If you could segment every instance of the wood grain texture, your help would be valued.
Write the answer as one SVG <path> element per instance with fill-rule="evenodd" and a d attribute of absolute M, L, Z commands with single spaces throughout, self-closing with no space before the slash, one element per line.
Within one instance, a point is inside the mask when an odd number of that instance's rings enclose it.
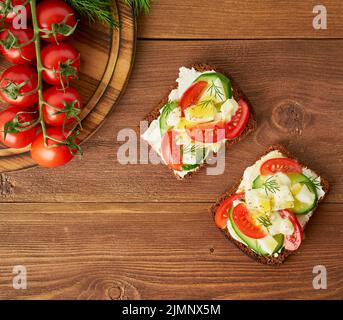
<path fill-rule="evenodd" d="M 82 201 L 93 202 L 134 201 L 138 202 L 155 201 L 163 202 L 186 201 L 212 202 L 225 190 L 240 178 L 245 167 L 253 163 L 265 149 L 269 145 L 281 142 L 305 163 L 328 178 L 333 190 L 326 201 L 333 202 L 343 201 L 343 178 L 342 174 L 343 148 L 343 112 L 339 106 L 343 98 L 343 58 L 341 54 L 343 47 L 343 40 L 280 41 L 276 40 L 264 41 L 205 41 L 166 42 L 142 41 L 138 43 L 136 62 L 130 83 L 125 94 L 114 113 L 110 115 L 104 125 L 84 147 L 85 154 L 83 162 L 75 159 L 71 164 L 61 168 L 50 170 L 38 168 L 24 172 L 8 174 L 15 186 L 11 197 L 5 197 L 2 201 L 31 202 L 75 202 Z M 122 165 L 118 163 L 117 152 L 122 143 L 117 141 L 117 133 L 124 128 L 135 128 L 144 117 L 158 102 L 164 95 L 177 76 L 179 66 L 190 64 L 195 61 L 206 61 L 218 66 L 233 76 L 249 98 L 257 114 L 258 129 L 254 134 L 232 148 L 226 155 L 224 174 L 217 176 L 208 176 L 203 170 L 187 181 L 177 181 L 164 165 Z M 145 86 L 149 78 L 149 91 Z"/>
<path fill-rule="evenodd" d="M 179 203 L 161 204 L 122 204 L 118 203 L 96 204 L 74 204 L 72 211 L 68 204 L 2 204 L 0 218 L 0 280 L 0 298 L 139 299 L 220 299 L 287 298 L 298 299 L 343 298 L 343 241 L 333 241 L 332 234 L 338 239 L 343 239 L 343 218 L 340 205 L 332 204 L 322 204 L 312 219 L 306 232 L 306 239 L 299 251 L 282 266 L 275 268 L 258 264 L 243 254 L 223 237 L 214 225 L 209 211 L 210 203 L 183 204 Z M 14 290 L 12 286 L 12 269 L 14 265 L 26 265 L 28 275 L 28 290 Z M 314 290 L 312 284 L 313 277 L 312 270 L 315 265 L 325 265 L 328 273 L 328 290 Z"/>
<path fill-rule="evenodd" d="M 84 107 L 80 116 L 83 129 L 78 137 L 81 143 L 88 139 L 102 124 L 112 109 L 125 87 L 131 70 L 134 56 L 136 32 L 135 31 L 135 20 L 132 10 L 120 1 L 115 3 L 115 9 L 117 13 L 117 18 L 121 24 L 121 28 L 110 31 L 104 26 L 98 23 L 89 24 L 89 21 L 84 21 L 79 27 L 72 41 L 73 45 L 77 48 L 81 56 L 81 72 L 79 81 L 73 81 L 73 86 L 78 88 L 84 103 Z M 34 166 L 35 162 L 31 158 L 29 154 L 30 147 L 19 149 L 0 149 L 0 172 L 6 172 L 24 169 Z M 8 63 L 1 60 L 0 70 L 8 67 Z"/>
<path fill-rule="evenodd" d="M 328 0 L 324 2 L 317 2 L 310 0 L 299 1 L 295 0 L 284 1 L 264 0 L 251 1 L 247 0 L 224 0 L 216 1 L 200 0 L 196 1 L 172 0 L 161 0 L 153 2 L 151 13 L 141 17 L 138 26 L 140 38 L 151 38 L 158 39 L 162 38 L 197 39 L 250 39 L 273 38 L 343 38 L 343 2 L 336 0 Z M 326 6 L 328 18 L 327 30 L 315 30 L 312 25 L 313 18 L 317 15 L 313 13 L 313 7 L 319 4 Z"/>
<path fill-rule="evenodd" d="M 126 91 L 116 108 L 103 125 L 83 146 L 85 155 L 82 161 L 76 159 L 66 167 L 49 170 L 38 168 L 0 174 L 0 299 L 161 299 L 343 299 L 343 209 L 343 113 L 341 109 L 343 80 L 342 1 L 325 0 L 329 17 L 327 30 L 315 31 L 312 27 L 312 8 L 317 3 L 310 1 L 221 1 L 218 6 L 209 1 L 177 1 L 155 0 L 150 15 L 139 19 L 139 38 L 135 66 Z M 232 75 L 249 98 L 257 114 L 258 130 L 226 154 L 224 174 L 210 177 L 204 171 L 185 181 L 177 181 L 163 165 L 120 165 L 116 154 L 123 142 L 117 142 L 117 134 L 124 128 L 136 129 L 139 122 L 159 101 L 173 84 L 179 67 L 196 62 L 206 62 L 216 65 Z M 253 163 L 269 144 L 282 143 L 305 163 L 328 178 L 331 186 L 329 197 L 318 209 L 306 228 L 306 239 L 298 252 L 278 268 L 258 264 L 243 254 L 220 234 L 214 225 L 209 209 L 217 197 L 240 178 L 245 167 Z M 88 63 L 81 77 L 81 94 L 89 100 L 103 75 L 103 60 L 98 58 L 97 65 Z M 101 57 L 106 57 L 108 36 L 103 33 L 97 38 L 83 30 L 80 35 L 87 50 L 97 49 Z M 28 290 L 12 289 L 12 266 L 24 264 L 28 270 Z M 328 273 L 328 290 L 314 290 L 312 269 L 315 265 L 325 265 Z M 107 106 L 117 99 L 118 90 L 111 88 L 104 99 Z M 124 72 L 131 64 L 126 60 L 119 72 Z M 124 45 L 130 41 L 124 38 Z M 274 38 L 295 38 L 290 40 Z"/>

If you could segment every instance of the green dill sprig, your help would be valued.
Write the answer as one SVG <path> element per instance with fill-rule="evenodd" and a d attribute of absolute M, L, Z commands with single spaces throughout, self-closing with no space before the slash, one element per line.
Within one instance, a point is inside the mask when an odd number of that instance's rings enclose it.
<path fill-rule="evenodd" d="M 195 154 L 201 147 L 200 145 L 196 144 L 187 144 L 189 145 L 184 145 L 183 148 L 183 153 L 188 153 Z"/>
<path fill-rule="evenodd" d="M 183 166 L 187 166 L 188 169 L 187 170 L 193 169 L 199 166 L 200 163 L 204 160 L 206 152 L 206 149 L 202 146 L 198 144 L 194 144 L 190 143 L 191 144 L 183 145 L 181 151 L 182 157 L 186 154 L 191 154 L 189 155 L 195 156 L 195 163 L 184 164 Z"/>
<path fill-rule="evenodd" d="M 257 219 L 260 224 L 267 228 L 270 228 L 268 227 L 272 226 L 272 224 L 270 219 L 267 215 L 263 215 L 265 216 L 262 216 L 258 218 Z"/>
<path fill-rule="evenodd" d="M 134 11 L 136 16 L 143 12 L 143 13 L 147 14 L 149 12 L 151 5 L 151 0 L 124 0 L 124 2 L 128 5 L 133 8 Z"/>
<path fill-rule="evenodd" d="M 267 197 L 269 193 L 276 193 L 276 191 L 280 191 L 280 188 L 278 184 L 275 179 L 271 176 L 272 177 L 267 178 L 265 182 L 264 182 L 262 186 L 264 187 Z"/>
<path fill-rule="evenodd" d="M 205 109 L 207 109 L 210 105 L 212 102 L 212 100 L 208 99 L 210 100 L 205 100 L 198 102 L 198 106 L 200 106 L 200 108 Z"/>
<path fill-rule="evenodd" d="M 112 0 L 64 0 L 67 2 L 73 7 L 75 11 L 79 13 L 80 15 L 88 18 L 92 23 L 96 20 L 112 28 L 120 28 L 120 22 L 115 19 L 114 11 L 115 7 L 113 4 L 115 2 Z M 151 0 L 124 0 L 125 4 L 133 8 L 136 15 L 139 15 L 141 12 L 148 13 L 150 9 L 151 5 Z"/>
<path fill-rule="evenodd" d="M 220 87 L 215 84 L 213 80 L 212 79 L 210 87 L 206 90 L 209 91 L 210 95 L 214 95 L 214 96 L 222 101 L 224 100 L 224 96 L 220 89 Z"/>
<path fill-rule="evenodd" d="M 315 177 L 311 176 L 312 177 L 308 177 L 308 178 L 313 185 L 314 185 L 316 189 L 320 189 L 322 187 L 320 181 L 319 177 Z M 305 184 L 307 183 L 305 182 L 304 182 Z"/>
<path fill-rule="evenodd" d="M 65 0 L 82 16 L 87 17 L 92 23 L 96 20 L 103 23 L 111 28 L 119 28 L 119 21 L 115 20 L 114 13 L 113 0 Z"/>

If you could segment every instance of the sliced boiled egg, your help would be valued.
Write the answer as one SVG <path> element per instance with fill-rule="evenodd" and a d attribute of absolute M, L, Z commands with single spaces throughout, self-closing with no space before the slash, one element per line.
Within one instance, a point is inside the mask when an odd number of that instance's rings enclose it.
<path fill-rule="evenodd" d="M 217 112 L 217 110 L 213 101 L 208 100 L 201 101 L 196 105 L 194 105 L 188 108 L 184 111 L 186 120 L 192 122 L 199 123 L 203 123 L 213 121 Z"/>
<path fill-rule="evenodd" d="M 221 119 L 225 121 L 225 122 L 229 122 L 234 114 L 235 114 L 238 108 L 238 104 L 235 99 L 231 98 L 232 99 L 227 99 L 221 106 L 220 110 L 221 114 Z"/>
<path fill-rule="evenodd" d="M 272 224 L 268 229 L 270 234 L 273 235 L 279 234 L 290 235 L 292 234 L 294 230 L 294 226 L 293 225 L 290 221 L 289 219 L 283 219 L 278 212 L 272 212 L 270 215 L 270 220 Z"/>
<path fill-rule="evenodd" d="M 267 236 L 261 239 L 257 239 L 258 244 L 259 244 L 263 251 L 264 251 L 271 255 L 274 251 L 278 245 L 278 243 L 274 238 L 273 236 L 269 235 L 267 235 Z"/>
<path fill-rule="evenodd" d="M 178 108 L 174 108 L 168 115 L 166 119 L 166 122 L 168 126 L 173 127 L 177 126 L 179 124 L 181 117 L 181 109 L 177 107 Z"/>
<path fill-rule="evenodd" d="M 272 176 L 275 180 L 279 186 L 283 186 L 284 185 L 288 187 L 292 186 L 291 185 L 291 181 L 289 177 L 284 173 L 280 172 L 276 173 Z"/>
<path fill-rule="evenodd" d="M 265 212 L 269 212 L 271 209 L 271 202 L 264 189 L 252 189 L 247 191 L 246 190 L 245 198 L 246 204 L 249 211 L 254 212 L 260 212 L 264 213 Z"/>
<path fill-rule="evenodd" d="M 278 187 L 278 190 L 276 190 L 272 193 L 270 194 L 272 202 L 272 207 L 273 211 L 281 210 L 284 209 L 289 208 L 293 208 L 294 206 L 294 199 L 292 194 L 290 190 L 287 186 L 283 185 L 282 185 Z"/>

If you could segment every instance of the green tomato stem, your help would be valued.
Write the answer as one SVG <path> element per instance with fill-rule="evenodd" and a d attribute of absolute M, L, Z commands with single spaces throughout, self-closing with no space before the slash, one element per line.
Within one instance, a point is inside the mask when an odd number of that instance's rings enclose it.
<path fill-rule="evenodd" d="M 38 25 L 37 17 L 36 4 L 36 0 L 29 0 L 32 14 L 32 20 L 34 35 L 34 40 L 36 56 L 37 65 L 38 83 L 37 87 L 38 99 L 38 107 L 39 113 L 38 122 L 40 123 L 43 135 L 44 141 L 44 145 L 47 147 L 55 147 L 62 144 L 66 144 L 66 142 L 52 137 L 48 136 L 46 128 L 46 125 L 44 121 L 43 110 L 43 106 L 45 103 L 43 96 L 43 88 L 42 71 L 46 69 L 42 65 L 41 53 L 40 32 L 41 31 Z M 48 146 L 47 144 L 47 139 L 51 140 L 59 144 L 54 145 Z"/>
<path fill-rule="evenodd" d="M 43 67 L 41 57 L 40 31 L 40 29 L 38 25 L 36 9 L 36 0 L 30 0 L 30 4 L 32 15 L 32 20 L 34 35 L 34 40 L 36 55 L 37 66 L 38 82 L 37 88 L 38 98 L 39 121 L 41 125 L 44 141 L 45 146 L 47 146 L 46 140 L 47 138 L 46 126 L 44 121 L 43 112 L 44 99 L 43 98 L 43 86 L 42 75 Z"/>

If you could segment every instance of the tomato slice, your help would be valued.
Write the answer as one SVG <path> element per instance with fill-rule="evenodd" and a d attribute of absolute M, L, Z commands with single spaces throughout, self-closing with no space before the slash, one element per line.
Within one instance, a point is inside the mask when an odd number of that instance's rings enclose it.
<path fill-rule="evenodd" d="M 264 238 L 266 235 L 264 231 L 258 226 L 254 224 L 252 220 L 248 210 L 245 205 L 246 204 L 240 203 L 233 209 L 232 216 L 233 221 L 237 227 L 242 233 L 248 237 L 256 239 Z"/>
<path fill-rule="evenodd" d="M 174 170 L 178 171 L 182 171 L 181 145 L 177 145 L 175 141 L 176 139 L 177 134 L 173 131 L 168 131 L 163 135 L 161 144 L 161 148 L 162 156 L 168 167 Z"/>
<path fill-rule="evenodd" d="M 284 245 L 285 245 L 285 249 L 292 251 L 298 249 L 302 241 L 302 228 L 299 222 L 293 212 L 289 211 L 291 210 L 284 210 L 280 211 L 280 214 L 282 218 L 288 218 L 291 222 L 293 224 L 294 230 L 293 234 L 285 236 L 285 240 Z"/>
<path fill-rule="evenodd" d="M 225 124 L 222 120 L 217 122 L 204 123 L 191 127 L 187 127 L 186 130 L 187 133 L 191 139 L 199 142 L 206 143 L 216 143 L 225 139 L 226 133 L 225 129 L 226 130 Z"/>
<path fill-rule="evenodd" d="M 249 108 L 245 101 L 241 99 L 238 102 L 238 108 L 236 112 L 233 116 L 230 122 L 226 123 L 223 121 L 218 121 L 199 124 L 191 127 L 185 128 L 187 133 L 193 140 L 204 143 L 216 143 L 225 139 L 233 139 L 240 135 L 243 131 L 248 121 L 250 113 Z"/>
<path fill-rule="evenodd" d="M 207 87 L 208 83 L 205 81 L 199 81 L 193 84 L 185 91 L 180 100 L 179 105 L 183 111 L 187 108 L 197 103 L 205 88 Z"/>
<path fill-rule="evenodd" d="M 226 139 L 233 139 L 237 137 L 243 132 L 246 125 L 249 119 L 250 112 L 249 108 L 247 104 L 244 100 L 240 99 L 238 102 L 238 108 L 236 112 L 232 117 L 230 122 L 226 125 Z"/>
<path fill-rule="evenodd" d="M 239 193 L 230 196 L 224 200 L 221 204 L 217 209 L 214 217 L 215 223 L 218 228 L 223 229 L 226 227 L 228 219 L 229 219 L 229 211 L 232 206 L 234 200 L 239 200 L 243 198 L 244 198 L 244 193 Z"/>
<path fill-rule="evenodd" d="M 300 173 L 302 172 L 302 168 L 298 162 L 294 160 L 287 158 L 275 158 L 267 160 L 263 163 L 260 169 L 260 174 L 265 175 L 274 174 L 278 172 L 286 173 Z"/>

